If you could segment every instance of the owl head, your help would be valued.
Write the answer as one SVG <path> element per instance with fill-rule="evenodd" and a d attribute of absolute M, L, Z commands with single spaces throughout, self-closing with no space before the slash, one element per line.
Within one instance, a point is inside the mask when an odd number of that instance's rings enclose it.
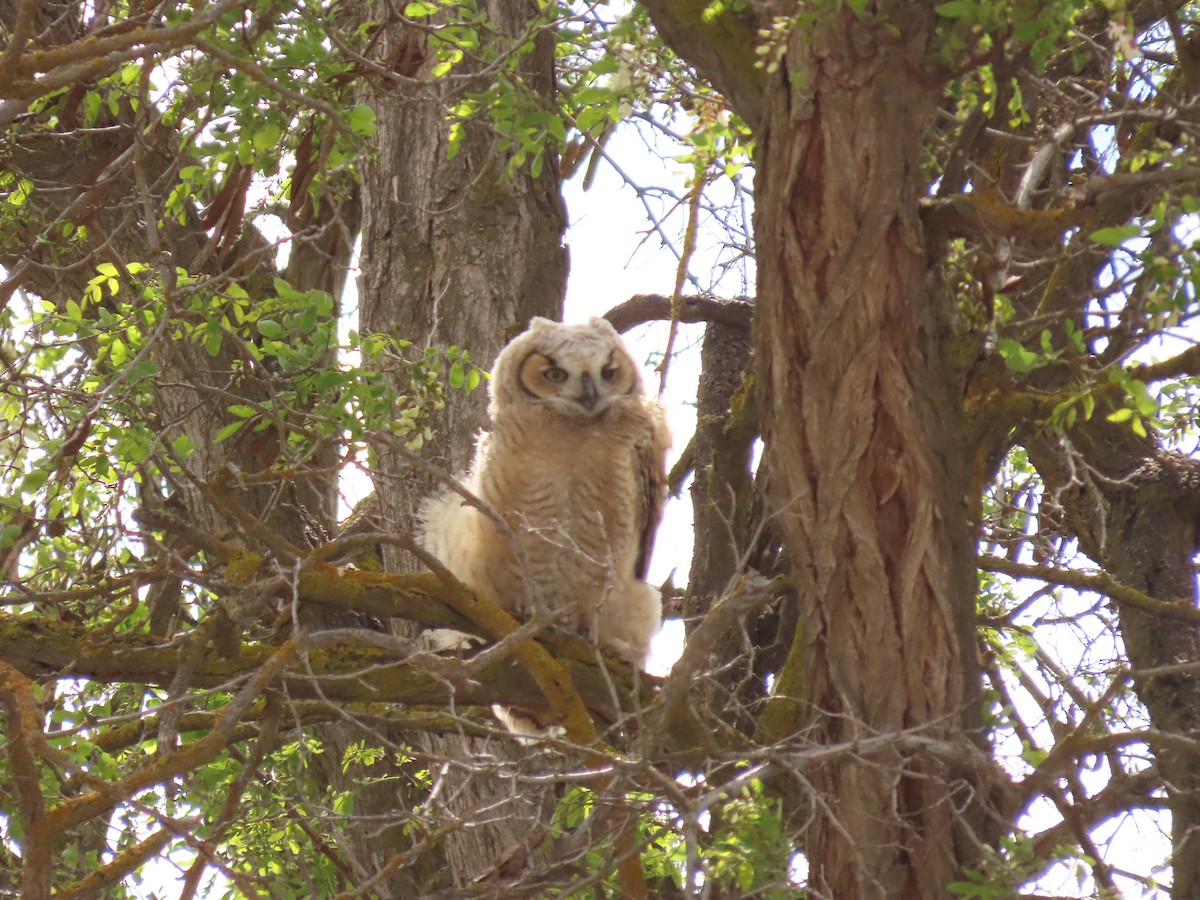
<path fill-rule="evenodd" d="M 494 421 L 507 409 L 524 408 L 531 404 L 580 422 L 599 419 L 612 408 L 641 397 L 643 390 L 640 371 L 618 333 L 606 319 L 595 317 L 583 324 L 565 324 L 538 317 L 532 320 L 528 329 L 509 343 L 497 358 L 492 374 L 490 413 Z"/>

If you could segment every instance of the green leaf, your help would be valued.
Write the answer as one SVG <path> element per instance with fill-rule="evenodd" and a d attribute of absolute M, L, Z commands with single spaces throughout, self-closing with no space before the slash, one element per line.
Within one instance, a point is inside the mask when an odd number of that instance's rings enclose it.
<path fill-rule="evenodd" d="M 365 104 L 358 104 L 348 112 L 346 117 L 347 125 L 357 134 L 364 137 L 371 137 L 375 135 L 377 128 L 375 111 Z"/>
<path fill-rule="evenodd" d="M 211 356 L 215 357 L 220 353 L 223 337 L 219 328 L 214 326 L 206 329 L 205 339 L 204 344 L 206 352 Z"/>
<path fill-rule="evenodd" d="M 1036 353 L 1026 350 L 1020 342 L 1014 339 L 1006 338 L 997 342 L 997 350 L 1004 360 L 1007 367 L 1011 370 L 1022 374 L 1030 372 L 1044 364 L 1044 362 Z"/>
<path fill-rule="evenodd" d="M 464 134 L 461 123 L 457 122 L 453 122 L 449 129 L 447 139 L 447 148 L 446 159 L 451 160 L 455 158 L 461 148 L 462 141 Z"/>
<path fill-rule="evenodd" d="M 33 191 L 33 182 L 27 179 L 20 179 L 15 188 L 7 197 L 6 202 L 15 207 L 20 207 L 24 206 Z"/>
<path fill-rule="evenodd" d="M 1116 423 L 1126 422 L 1132 419 L 1134 414 L 1134 409 L 1126 407 L 1116 410 L 1105 417 L 1108 421 Z"/>
<path fill-rule="evenodd" d="M 29 493 L 35 492 L 43 486 L 49 477 L 49 472 L 43 469 L 35 469 L 24 476 L 21 485 L 21 491 Z"/>
<path fill-rule="evenodd" d="M 99 114 L 102 102 L 102 99 L 99 93 L 95 91 L 91 91 L 85 95 L 83 102 L 85 113 L 85 122 L 88 126 L 94 124 Z"/>
<path fill-rule="evenodd" d="M 1147 385 L 1142 381 L 1135 379 L 1131 379 L 1125 383 L 1126 392 L 1134 402 L 1135 409 L 1144 417 L 1153 417 L 1157 415 L 1159 410 L 1159 403 L 1157 398 L 1151 394 Z"/>
<path fill-rule="evenodd" d="M 228 407 L 228 411 L 234 415 L 244 419 L 257 415 L 257 410 L 250 406 L 242 404 L 235 404 Z"/>
<path fill-rule="evenodd" d="M 617 72 L 620 67 L 620 61 L 616 55 L 611 54 L 607 54 L 600 57 L 590 65 L 590 70 L 594 75 L 611 74 Z"/>
<path fill-rule="evenodd" d="M 0 531 L 0 549 L 6 549 L 13 546 L 22 529 L 21 526 L 15 523 L 7 523 Z"/>
<path fill-rule="evenodd" d="M 607 107 L 602 107 L 594 105 L 590 105 L 580 111 L 576 119 L 576 125 L 581 132 L 588 132 L 597 124 L 607 121 L 608 117 Z"/>
<path fill-rule="evenodd" d="M 282 133 L 279 125 L 273 122 L 268 122 L 254 132 L 251 139 L 252 145 L 257 152 L 264 153 L 277 148 L 279 144 Z"/>
<path fill-rule="evenodd" d="M 950 0 L 934 8 L 938 15 L 948 18 L 960 18 L 973 15 L 976 11 L 977 7 L 975 0 Z"/>
<path fill-rule="evenodd" d="M 1021 755 L 1025 761 L 1036 767 L 1042 763 L 1048 755 L 1047 751 L 1041 748 L 1037 748 L 1026 745 L 1023 749 Z"/>
<path fill-rule="evenodd" d="M 230 423 L 221 429 L 214 438 L 214 443 L 218 444 L 223 442 L 233 435 L 243 427 L 245 420 L 240 420 Z"/>
<path fill-rule="evenodd" d="M 612 101 L 614 97 L 614 92 L 605 87 L 599 86 L 589 86 L 577 92 L 572 101 L 581 105 L 606 104 Z"/>
<path fill-rule="evenodd" d="M 294 289 L 286 280 L 276 277 L 273 281 L 274 287 L 278 296 L 286 300 L 296 300 L 302 297 L 302 293 Z"/>
<path fill-rule="evenodd" d="M 285 330 L 277 321 L 270 319 L 262 319 L 257 322 L 256 326 L 259 333 L 264 337 L 271 339 L 279 339 L 285 334 Z"/>
<path fill-rule="evenodd" d="M 1102 228 L 1090 234 L 1090 239 L 1095 242 L 1115 248 L 1120 247 L 1127 239 L 1143 235 L 1142 226 L 1130 224 L 1126 225 Z"/>
<path fill-rule="evenodd" d="M 182 435 L 171 441 L 171 446 L 175 454 L 181 459 L 185 459 L 195 451 L 196 447 L 195 442 L 187 435 Z"/>

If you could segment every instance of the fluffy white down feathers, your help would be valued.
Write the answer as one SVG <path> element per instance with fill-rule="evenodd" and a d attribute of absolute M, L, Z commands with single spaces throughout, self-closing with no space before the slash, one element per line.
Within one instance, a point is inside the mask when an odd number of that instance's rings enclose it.
<path fill-rule="evenodd" d="M 423 510 L 423 545 L 460 580 L 522 617 L 548 609 L 558 626 L 579 632 L 635 664 L 642 663 L 662 617 L 660 592 L 643 580 L 666 491 L 665 456 L 670 440 L 662 407 L 644 394 L 640 371 L 614 328 L 602 318 L 574 326 L 537 318 L 498 355 L 490 385 L 492 431 L 480 437 L 472 467 L 462 484 L 506 522 L 508 532 L 449 489 L 432 497 Z"/>

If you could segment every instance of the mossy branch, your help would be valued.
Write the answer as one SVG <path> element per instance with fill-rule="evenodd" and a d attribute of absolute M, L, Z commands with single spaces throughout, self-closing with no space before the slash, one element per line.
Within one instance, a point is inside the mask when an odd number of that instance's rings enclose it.
<path fill-rule="evenodd" d="M 1180 166 L 1172 168 L 1145 169 L 1136 173 L 1124 172 L 1096 176 L 1071 191 L 1064 205 L 1049 209 L 1022 209 L 1006 200 L 994 191 L 982 191 L 926 200 L 922 202 L 922 217 L 928 233 L 933 236 L 972 236 L 981 233 L 1025 240 L 1055 237 L 1072 228 L 1091 230 L 1126 222 L 1132 213 L 1169 188 L 1200 183 L 1200 166 Z"/>
<path fill-rule="evenodd" d="M 1200 609 L 1193 606 L 1190 600 L 1166 601 L 1158 599 L 1121 583 L 1106 573 L 1090 573 L 1017 563 L 995 556 L 985 555 L 980 558 L 979 567 L 983 570 L 1009 575 L 1013 577 L 1038 579 L 1049 584 L 1055 584 L 1081 591 L 1089 591 L 1107 596 L 1120 606 L 1127 606 L 1169 621 L 1181 622 L 1194 627 L 1200 625 Z"/>
<path fill-rule="evenodd" d="M 416 644 L 395 639 L 409 654 L 398 659 L 397 650 L 362 645 L 351 640 L 352 630 L 342 642 L 327 645 L 319 633 L 303 636 L 308 666 L 304 673 L 292 666 L 279 674 L 292 700 L 324 700 L 347 704 L 396 704 L 424 709 L 445 706 L 453 691 L 456 708 L 504 702 L 536 710 L 547 705 L 537 682 L 515 660 L 498 659 L 475 671 L 469 658 L 461 661 L 428 653 Z M 0 616 L 0 657 L 27 678 L 76 676 L 104 683 L 169 684 L 179 666 L 181 650 L 176 643 L 129 631 L 96 639 L 94 633 L 79 625 L 34 615 Z M 635 699 L 628 667 L 614 659 L 606 673 L 599 670 L 595 648 L 583 639 L 562 633 L 542 634 L 543 651 L 557 660 L 571 683 L 577 685 L 582 703 L 610 722 L 621 715 L 614 700 L 626 707 L 650 702 L 654 681 L 644 677 L 645 691 Z M 230 690 L 247 677 L 255 677 L 279 650 L 271 644 L 246 641 L 235 659 L 226 658 L 215 644 L 200 649 L 190 685 L 197 690 Z M 253 706 L 245 712 L 253 717 Z"/>

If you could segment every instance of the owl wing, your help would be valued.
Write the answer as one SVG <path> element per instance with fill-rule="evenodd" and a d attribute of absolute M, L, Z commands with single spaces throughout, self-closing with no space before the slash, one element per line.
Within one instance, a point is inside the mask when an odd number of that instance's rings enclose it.
<path fill-rule="evenodd" d="M 666 455 L 671 439 L 664 408 L 657 401 L 647 400 L 646 407 L 649 423 L 648 433 L 635 447 L 635 465 L 642 501 L 638 510 L 638 548 L 634 573 L 635 577 L 642 580 L 646 578 L 656 532 L 661 519 L 667 493 Z"/>

